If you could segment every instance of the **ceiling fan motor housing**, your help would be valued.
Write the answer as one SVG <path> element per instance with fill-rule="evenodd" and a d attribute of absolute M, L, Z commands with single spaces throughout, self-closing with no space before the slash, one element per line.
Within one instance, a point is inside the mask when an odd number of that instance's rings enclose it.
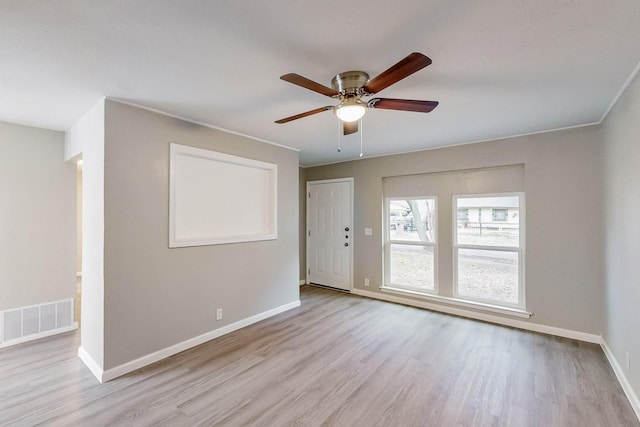
<path fill-rule="evenodd" d="M 338 74 L 334 77 L 331 82 L 333 89 L 347 96 L 359 96 L 358 90 L 364 86 L 369 81 L 369 75 L 362 71 L 349 71 Z"/>

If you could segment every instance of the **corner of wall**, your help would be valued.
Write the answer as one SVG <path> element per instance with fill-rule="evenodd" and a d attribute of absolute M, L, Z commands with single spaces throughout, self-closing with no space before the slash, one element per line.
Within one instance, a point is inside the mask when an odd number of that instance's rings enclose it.
<path fill-rule="evenodd" d="M 606 357 L 616 376 L 638 419 L 640 422 L 640 401 L 624 371 L 604 337 L 601 339 L 601 346 Z"/>
<path fill-rule="evenodd" d="M 603 349 L 637 415 L 640 420 L 640 403 L 637 396 L 640 391 L 640 371 L 635 369 L 640 356 L 640 342 L 637 338 L 637 326 L 640 321 L 640 313 L 637 309 L 637 302 L 640 298 L 640 288 L 637 284 L 640 277 L 640 266 L 635 260 L 635 255 L 640 249 L 640 242 L 635 238 L 640 232 L 640 224 L 637 220 L 637 213 L 640 208 L 640 200 L 634 196 L 640 183 L 640 171 L 637 166 L 637 159 L 640 154 L 640 147 L 637 142 L 640 137 L 640 122 L 636 119 L 640 113 L 640 78 L 637 74 L 638 66 L 602 121 L 602 140 L 603 200 L 602 239 L 604 243 L 603 276 Z"/>
<path fill-rule="evenodd" d="M 83 254 L 82 258 L 81 345 L 80 357 L 96 376 L 101 379 L 96 373 L 104 368 L 104 161 L 105 99 L 103 98 L 82 116 L 65 134 L 65 161 L 82 154 L 83 161 L 82 187 L 83 191 L 82 204 L 82 242 Z"/>
<path fill-rule="evenodd" d="M 94 133 L 96 125 L 102 129 L 102 135 L 104 135 L 105 98 L 101 98 L 98 102 L 86 112 L 69 128 L 65 134 L 64 153 L 64 160 L 68 161 L 82 154 L 84 148 L 87 141 L 86 137 L 88 132 Z"/>

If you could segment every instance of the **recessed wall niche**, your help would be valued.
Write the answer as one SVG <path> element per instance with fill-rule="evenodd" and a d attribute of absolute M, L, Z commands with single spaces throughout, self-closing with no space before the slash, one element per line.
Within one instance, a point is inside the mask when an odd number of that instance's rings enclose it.
<path fill-rule="evenodd" d="M 188 146 L 170 143 L 170 155 L 169 248 L 235 243 L 277 239 L 277 165 L 270 163 Z"/>

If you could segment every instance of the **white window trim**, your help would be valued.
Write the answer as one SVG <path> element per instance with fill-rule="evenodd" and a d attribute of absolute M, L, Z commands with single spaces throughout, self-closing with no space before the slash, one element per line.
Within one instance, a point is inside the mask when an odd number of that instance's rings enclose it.
<path fill-rule="evenodd" d="M 475 194 L 453 195 L 452 202 L 452 211 L 454 212 L 452 220 L 453 236 L 453 299 L 470 303 L 494 307 L 514 309 L 526 313 L 525 268 L 525 233 L 526 215 L 525 196 L 523 192 L 508 192 L 506 193 L 493 193 Z M 458 240 L 457 229 L 457 200 L 467 198 L 498 197 L 515 197 L 519 198 L 519 213 L 518 217 L 519 239 L 519 247 L 458 244 Z M 514 252 L 518 253 L 518 303 L 509 303 L 492 300 L 466 296 L 458 294 L 458 249 L 469 249 Z"/>
<path fill-rule="evenodd" d="M 383 270 L 384 285 L 422 295 L 437 295 L 439 289 L 438 284 L 438 244 L 439 240 L 438 233 L 439 220 L 438 215 L 438 200 L 437 196 L 421 196 L 407 197 L 398 196 L 394 197 L 387 197 L 384 199 L 383 220 L 384 237 Z M 434 210 L 436 214 L 436 224 L 434 230 L 435 243 L 403 240 L 390 240 L 389 210 L 390 200 L 423 200 L 429 199 L 434 200 Z M 433 290 L 398 284 L 392 284 L 390 280 L 390 248 L 392 244 L 396 244 L 434 247 L 434 288 Z"/>
<path fill-rule="evenodd" d="M 503 306 L 482 302 L 465 299 L 430 294 L 426 294 L 422 291 L 419 292 L 392 286 L 381 286 L 379 289 L 386 293 L 409 296 L 425 300 L 473 309 L 507 315 L 516 317 L 529 318 L 534 314 L 523 309 Z"/>

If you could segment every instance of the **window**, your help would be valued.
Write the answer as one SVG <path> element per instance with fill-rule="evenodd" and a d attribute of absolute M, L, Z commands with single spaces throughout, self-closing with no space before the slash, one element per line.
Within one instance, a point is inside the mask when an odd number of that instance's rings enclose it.
<path fill-rule="evenodd" d="M 457 212 L 457 217 L 458 221 L 463 221 L 468 222 L 469 220 L 469 209 L 458 209 Z"/>
<path fill-rule="evenodd" d="M 454 297 L 510 307 L 524 308 L 523 261 L 524 236 L 522 219 L 524 212 L 524 197 L 520 192 L 515 194 L 454 196 L 454 211 L 467 208 L 472 208 L 481 212 L 491 211 L 493 221 L 471 223 L 458 219 L 454 232 Z"/>
<path fill-rule="evenodd" d="M 436 235 L 437 225 L 435 196 L 425 198 L 395 199 L 386 199 L 385 208 L 386 227 L 385 250 L 385 283 L 400 288 L 422 292 L 436 292 L 436 260 L 437 256 Z"/>

